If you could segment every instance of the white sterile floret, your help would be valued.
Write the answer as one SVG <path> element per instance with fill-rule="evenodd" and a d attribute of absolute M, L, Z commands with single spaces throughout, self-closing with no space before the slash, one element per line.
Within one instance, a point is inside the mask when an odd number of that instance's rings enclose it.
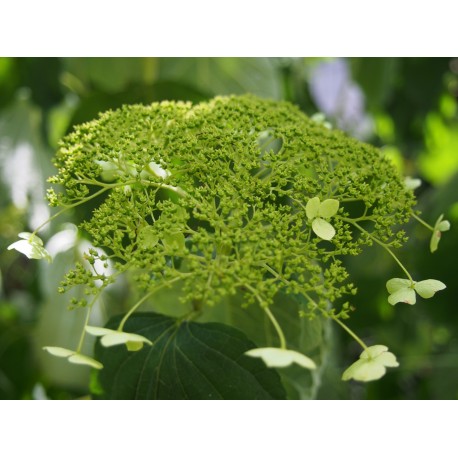
<path fill-rule="evenodd" d="M 49 262 L 52 262 L 52 258 L 48 252 L 43 246 L 43 242 L 40 237 L 31 233 L 27 232 L 22 232 L 18 234 L 19 238 L 23 239 L 16 242 L 8 246 L 8 250 L 14 249 L 28 257 L 30 259 L 45 259 Z"/>
<path fill-rule="evenodd" d="M 398 367 L 399 365 L 394 354 L 388 351 L 388 347 L 381 345 L 375 345 L 365 349 L 361 354 L 358 360 L 345 370 L 342 376 L 342 380 L 345 381 L 352 379 L 363 382 L 367 382 L 377 380 L 384 376 L 386 372 L 386 367 Z"/>
<path fill-rule="evenodd" d="M 99 370 L 103 368 L 103 364 L 96 360 L 92 358 L 85 355 L 79 353 L 75 351 L 60 347 L 47 346 L 42 348 L 52 355 L 57 357 L 66 358 L 68 362 L 81 365 L 86 365 L 94 368 Z"/>
<path fill-rule="evenodd" d="M 327 199 L 322 202 L 321 203 L 319 197 L 314 197 L 307 202 L 306 207 L 306 213 L 307 217 L 312 223 L 312 229 L 317 236 L 325 240 L 330 240 L 334 237 L 336 232 L 334 228 L 327 220 L 336 214 L 339 208 L 339 201 L 335 199 Z"/>
<path fill-rule="evenodd" d="M 255 348 L 245 352 L 245 355 L 257 358 L 261 358 L 268 367 L 286 367 L 294 363 L 295 363 L 302 367 L 312 370 L 316 368 L 316 363 L 308 357 L 298 352 L 291 350 L 272 347 L 266 347 L 262 348 Z"/>
<path fill-rule="evenodd" d="M 145 337 L 137 334 L 132 333 L 128 333 L 105 328 L 90 326 L 86 326 L 86 331 L 90 334 L 96 336 L 101 337 L 101 344 L 106 347 L 109 347 L 122 344 L 126 345 L 128 351 L 137 351 L 142 349 L 144 344 L 153 345 L 151 341 Z"/>
<path fill-rule="evenodd" d="M 445 289 L 446 285 L 440 281 L 432 279 L 425 280 L 418 282 L 412 281 L 408 279 L 394 278 L 389 280 L 386 285 L 389 295 L 388 300 L 391 305 L 394 305 L 399 302 L 403 302 L 412 305 L 416 303 L 416 292 L 423 298 L 431 298 L 438 291 Z"/>

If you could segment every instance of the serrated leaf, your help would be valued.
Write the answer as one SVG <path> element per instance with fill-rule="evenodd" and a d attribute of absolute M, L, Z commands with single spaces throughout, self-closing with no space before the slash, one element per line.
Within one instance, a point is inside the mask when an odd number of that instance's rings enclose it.
<path fill-rule="evenodd" d="M 306 212 L 307 218 L 311 220 L 318 216 L 318 214 L 320 207 L 320 201 L 319 197 L 315 197 L 307 201 L 306 208 Z"/>
<path fill-rule="evenodd" d="M 438 291 L 445 289 L 446 285 L 440 281 L 431 279 L 427 279 L 429 280 L 425 280 L 415 283 L 415 290 L 421 297 L 426 298 L 431 298 Z"/>
<path fill-rule="evenodd" d="M 327 199 L 320 204 L 318 216 L 325 218 L 329 218 L 335 215 L 337 212 L 339 208 L 339 201 L 335 199 Z"/>
<path fill-rule="evenodd" d="M 334 227 L 329 223 L 323 219 L 319 218 L 315 218 L 312 223 L 312 228 L 316 235 L 322 239 L 325 240 L 330 240 L 334 237 L 336 232 L 335 231 Z"/>
<path fill-rule="evenodd" d="M 179 322 L 169 317 L 153 313 L 138 313 L 129 318 L 124 328 L 130 332 L 140 332 L 154 343 L 152 347 L 146 347 L 135 353 L 128 352 L 124 347 L 105 348 L 98 343 L 95 352 L 97 358 L 104 364 L 105 368 L 98 376 L 100 385 L 105 394 L 97 396 L 104 399 L 285 399 L 285 391 L 275 370 L 266 368 L 261 361 L 247 357 L 244 353 L 255 346 L 245 335 L 236 329 L 219 323 L 198 323 L 186 321 Z M 114 318 L 108 323 L 107 327 L 116 328 L 121 318 Z"/>

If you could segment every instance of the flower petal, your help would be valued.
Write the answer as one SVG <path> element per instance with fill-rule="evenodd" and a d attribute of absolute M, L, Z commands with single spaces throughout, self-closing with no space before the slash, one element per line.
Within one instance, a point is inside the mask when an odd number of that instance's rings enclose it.
<path fill-rule="evenodd" d="M 438 291 L 445 289 L 446 285 L 440 281 L 431 279 L 420 281 L 421 282 L 416 282 L 415 286 L 415 290 L 421 297 L 426 298 L 431 298 Z"/>
<path fill-rule="evenodd" d="M 403 288 L 395 292 L 388 297 L 388 301 L 391 305 L 395 305 L 396 303 L 401 302 L 406 303 L 412 305 L 416 303 L 416 296 L 415 292 L 412 288 L 408 287 L 409 288 Z"/>
<path fill-rule="evenodd" d="M 401 289 L 403 289 L 412 286 L 412 282 L 410 280 L 406 279 L 397 278 L 393 278 L 389 280 L 388 280 L 386 284 L 386 287 L 389 293 L 391 294 Z"/>
<path fill-rule="evenodd" d="M 88 333 L 94 336 L 102 336 L 114 333 L 117 331 L 111 329 L 99 327 L 91 326 L 86 326 L 85 328 L 87 333 Z"/>
<path fill-rule="evenodd" d="M 101 369 L 103 368 L 103 364 L 96 360 L 85 355 L 79 354 L 80 353 L 76 353 L 70 357 L 69 356 L 68 361 L 74 364 L 85 365 L 87 365 L 96 369 Z"/>
<path fill-rule="evenodd" d="M 51 355 L 59 357 L 64 357 L 66 358 L 75 354 L 76 353 L 75 351 L 60 347 L 48 346 L 46 346 L 42 349 L 50 353 Z"/>
<path fill-rule="evenodd" d="M 366 382 L 377 380 L 381 378 L 385 375 L 386 371 L 385 367 L 376 360 L 362 360 L 360 359 L 354 363 L 344 372 L 342 376 L 342 380 L 346 381 L 352 379 L 359 381 Z"/>
<path fill-rule="evenodd" d="M 374 345 L 369 347 L 368 347 L 361 353 L 360 358 L 363 359 L 373 359 L 377 357 L 388 350 L 388 347 L 387 347 L 383 345 Z"/>
<path fill-rule="evenodd" d="M 316 217 L 318 216 L 318 214 L 320 206 L 320 201 L 319 197 L 315 197 L 307 201 L 306 208 L 306 214 L 308 219 L 311 220 Z"/>
<path fill-rule="evenodd" d="M 384 352 L 381 354 L 376 358 L 377 362 L 381 363 L 382 364 L 386 367 L 397 367 L 400 365 L 397 361 L 396 357 L 393 353 L 389 352 Z"/>
<path fill-rule="evenodd" d="M 323 219 L 319 218 L 315 218 L 312 222 L 312 228 L 316 235 L 322 239 L 326 240 L 330 240 L 334 237 L 336 232 L 335 231 L 334 227 L 329 223 Z"/>
<path fill-rule="evenodd" d="M 121 344 L 126 344 L 129 351 L 135 351 L 141 349 L 144 343 L 152 345 L 151 341 L 145 337 L 137 334 L 116 331 L 109 334 L 104 335 L 101 340 L 101 344 L 106 347 L 114 346 Z M 129 345 L 129 343 L 133 343 L 133 345 Z"/>
<path fill-rule="evenodd" d="M 319 216 L 325 218 L 329 218 L 335 215 L 337 212 L 339 208 L 339 201 L 335 199 L 327 199 L 321 203 L 319 208 L 318 215 Z"/>
<path fill-rule="evenodd" d="M 431 253 L 433 253 L 438 249 L 438 245 L 443 232 L 449 230 L 450 228 L 450 222 L 446 220 L 443 220 L 443 214 L 441 214 L 437 220 L 434 227 L 432 237 L 431 235 L 430 244 L 430 249 Z"/>
<path fill-rule="evenodd" d="M 296 351 L 272 347 L 265 347 L 261 348 L 254 348 L 244 353 L 248 356 L 261 358 L 268 367 L 285 367 L 290 366 L 293 362 L 307 369 L 316 369 L 316 364 L 310 358 Z"/>

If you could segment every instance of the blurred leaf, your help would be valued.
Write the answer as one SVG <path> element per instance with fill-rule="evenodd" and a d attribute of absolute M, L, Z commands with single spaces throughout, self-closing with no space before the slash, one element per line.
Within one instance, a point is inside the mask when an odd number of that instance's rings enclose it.
<path fill-rule="evenodd" d="M 423 175 L 433 184 L 443 184 L 455 174 L 458 170 L 458 123 L 454 122 L 446 122 L 438 112 L 432 112 L 427 115 L 425 125 L 425 142 L 426 150 L 421 153 L 419 159 L 419 167 Z"/>
<path fill-rule="evenodd" d="M 102 399 L 285 399 L 285 393 L 277 373 L 271 369 L 267 369 L 261 361 L 245 356 L 244 353 L 255 345 L 236 329 L 219 323 L 197 323 L 186 321 L 177 322 L 169 317 L 152 313 L 139 313 L 130 318 L 125 327 L 125 331 L 139 333 L 154 342 L 153 346 L 134 353 L 128 352 L 124 347 L 104 348 L 99 342 L 96 346 L 95 357 L 105 365 L 99 376 L 99 384 L 104 391 Z M 115 329 L 120 321 L 119 317 L 109 321 L 107 327 Z"/>
<path fill-rule="evenodd" d="M 154 81 L 156 73 L 157 63 L 157 58 L 127 58 L 109 57 L 107 58 L 70 58 L 64 59 L 64 65 L 67 71 L 84 84 L 86 92 L 90 90 L 91 85 L 104 92 L 113 93 L 119 92 L 124 90 L 129 86 L 137 83 L 150 84 Z"/>
<path fill-rule="evenodd" d="M 164 58 L 160 60 L 159 77 L 163 80 L 178 81 L 191 86 L 209 96 L 218 95 L 238 94 L 251 93 L 263 97 L 277 99 L 281 98 L 281 85 L 280 76 L 274 64 L 267 58 L 220 58 L 210 57 L 208 58 Z"/>
<path fill-rule="evenodd" d="M 371 112 L 380 111 L 388 101 L 393 91 L 395 82 L 398 75 L 399 65 L 399 58 L 366 58 L 357 58 L 351 59 L 352 70 L 353 76 L 362 88 L 365 94 L 367 106 Z"/>

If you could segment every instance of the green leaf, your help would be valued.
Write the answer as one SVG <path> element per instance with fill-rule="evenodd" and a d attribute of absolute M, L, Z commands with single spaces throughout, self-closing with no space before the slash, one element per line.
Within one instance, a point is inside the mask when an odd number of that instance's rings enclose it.
<path fill-rule="evenodd" d="M 285 392 L 278 375 L 274 370 L 266 368 L 261 361 L 247 357 L 244 353 L 255 346 L 245 335 L 236 329 L 219 323 L 198 323 L 186 321 L 177 321 L 169 317 L 152 313 L 138 313 L 129 318 L 125 326 L 127 331 L 141 333 L 153 342 L 153 346 L 131 354 L 123 347 L 104 348 L 101 344 L 96 344 L 95 355 L 105 365 L 105 370 L 98 374 L 100 385 L 105 392 L 98 397 L 105 399 L 285 399 Z M 107 327 L 116 328 L 121 318 L 117 317 L 108 322 Z"/>
<path fill-rule="evenodd" d="M 159 78 L 168 81 L 177 81 L 191 86 L 209 95 L 223 95 L 251 93 L 263 97 L 279 99 L 281 95 L 281 84 L 279 75 L 273 63 L 267 58 L 237 58 L 225 57 L 221 58 L 207 57 L 199 58 L 161 58 L 159 64 Z"/>
<path fill-rule="evenodd" d="M 426 298 L 431 298 L 438 291 L 445 289 L 446 285 L 440 281 L 431 279 L 427 279 L 429 280 L 425 280 L 415 283 L 415 290 L 421 297 Z"/>
<path fill-rule="evenodd" d="M 321 203 L 319 208 L 319 212 L 318 215 L 324 218 L 329 218 L 335 215 L 337 212 L 339 208 L 339 201 L 335 199 L 327 199 Z"/>
<path fill-rule="evenodd" d="M 312 223 L 312 228 L 316 235 L 319 237 L 324 240 L 331 240 L 335 235 L 335 230 L 333 226 L 322 218 L 315 218 Z"/>

